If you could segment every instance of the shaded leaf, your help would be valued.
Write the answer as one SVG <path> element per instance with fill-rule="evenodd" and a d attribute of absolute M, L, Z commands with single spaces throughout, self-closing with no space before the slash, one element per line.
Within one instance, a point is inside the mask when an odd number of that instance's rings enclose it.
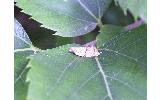
<path fill-rule="evenodd" d="M 89 0 L 47 0 L 49 1 L 43 0 L 16 0 L 16 5 L 24 10 L 22 11 L 32 16 L 32 18 L 43 24 L 42 27 L 43 27 L 57 31 L 56 34 L 57 35 L 63 36 L 66 37 L 70 37 L 79 36 L 90 32 L 95 29 L 103 14 L 107 9 L 109 6 L 112 0 L 93 0 L 93 2 L 89 2 Z"/>
<path fill-rule="evenodd" d="M 30 40 L 27 34 L 19 22 L 15 19 L 14 22 L 14 93 L 15 91 L 14 98 L 16 100 L 26 100 L 28 87 L 28 83 L 26 81 L 26 75 L 29 69 L 27 68 L 26 67 L 26 66 L 28 62 L 27 57 L 32 54 L 33 54 L 34 51 L 32 50 L 30 50 L 31 45 L 32 45 Z"/>
<path fill-rule="evenodd" d="M 109 32 L 108 26 L 104 26 L 101 30 L 101 34 L 96 38 L 98 43 L 100 40 L 100 44 L 97 44 L 99 52 L 101 53 L 100 56 L 93 58 L 79 57 L 67 51 L 72 47 L 80 46 L 74 44 L 62 46 L 60 47 L 43 51 L 35 55 L 30 57 L 30 61 L 28 65 L 31 69 L 28 75 L 28 79 L 30 82 L 28 96 L 28 100 L 146 100 L 146 26 L 142 26 L 134 30 L 125 33 L 117 31 L 115 34 L 115 27 Z M 105 36 L 105 38 L 101 40 L 100 38 Z"/>
<path fill-rule="evenodd" d="M 126 13 L 128 14 L 126 16 L 123 11 L 120 7 L 115 5 L 116 4 L 111 4 L 110 8 L 106 11 L 104 15 L 102 21 L 103 19 L 103 24 L 111 24 L 121 26 L 125 26 L 130 24 L 134 22 L 134 19 L 130 13 Z"/>
<path fill-rule="evenodd" d="M 115 0 L 117 4 L 118 2 L 120 6 L 121 6 L 125 13 L 126 13 L 126 12 L 128 8 L 133 15 L 134 15 L 135 19 L 137 19 L 137 17 L 140 17 L 147 22 L 147 0 Z"/>
<path fill-rule="evenodd" d="M 19 22 L 15 19 L 14 20 L 14 49 L 18 49 L 29 48 L 32 44 L 27 34 Z"/>

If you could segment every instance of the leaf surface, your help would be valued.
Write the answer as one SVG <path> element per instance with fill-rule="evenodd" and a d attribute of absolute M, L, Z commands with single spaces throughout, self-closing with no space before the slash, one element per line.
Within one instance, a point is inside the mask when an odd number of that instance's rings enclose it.
<path fill-rule="evenodd" d="M 131 14 L 129 14 L 125 15 L 123 12 L 122 8 L 114 4 L 110 6 L 108 10 L 109 11 L 106 11 L 104 15 L 102 21 L 103 19 L 103 23 L 115 25 L 119 26 L 123 26 L 123 27 L 128 25 L 134 22 L 134 19 Z"/>
<path fill-rule="evenodd" d="M 80 46 L 75 44 L 67 45 L 43 51 L 35 55 L 30 57 L 30 61 L 28 65 L 31 68 L 28 75 L 28 79 L 30 82 L 28 96 L 28 100 L 146 100 L 146 26 L 141 26 L 134 30 L 127 32 L 121 32 L 119 27 L 115 28 L 114 26 L 105 25 L 101 30 L 101 34 L 97 37 L 97 42 L 100 42 L 97 45 L 98 49 L 101 54 L 97 57 L 89 58 L 83 57 L 79 57 L 69 52 L 70 47 Z M 110 31 L 110 27 L 114 27 Z M 105 37 L 104 39 L 100 39 L 101 37 Z"/>
<path fill-rule="evenodd" d="M 134 15 L 135 19 L 138 19 L 136 18 L 141 17 L 146 23 L 147 21 L 147 0 L 115 0 L 117 4 L 118 2 L 120 6 L 121 6 L 125 13 L 126 13 L 126 12 L 128 8 L 133 15 Z"/>
<path fill-rule="evenodd" d="M 27 34 L 20 23 L 15 19 L 14 22 L 14 49 L 20 49 L 29 48 L 32 44 Z"/>
<path fill-rule="evenodd" d="M 104 12 L 106 11 L 110 4 L 112 0 L 93 0 L 93 2 L 91 2 L 88 0 L 47 0 L 49 1 L 43 0 L 16 0 L 16 5 L 24 10 L 22 11 L 32 16 L 32 18 L 43 24 L 42 27 L 43 27 L 56 31 L 56 35 L 58 35 L 66 37 L 70 37 L 79 36 L 90 32 L 96 28 L 96 26 L 101 19 L 101 16 L 102 18 Z"/>
<path fill-rule="evenodd" d="M 26 81 L 26 75 L 29 69 L 30 68 L 26 68 L 26 66 L 28 62 L 27 57 L 32 54 L 33 54 L 33 50 L 30 50 L 31 45 L 32 45 L 30 40 L 27 34 L 19 22 L 15 19 L 14 22 L 14 61 L 15 59 L 14 64 L 14 89 L 15 93 L 14 96 L 15 100 L 26 100 L 27 93 L 28 87 L 28 83 Z"/>

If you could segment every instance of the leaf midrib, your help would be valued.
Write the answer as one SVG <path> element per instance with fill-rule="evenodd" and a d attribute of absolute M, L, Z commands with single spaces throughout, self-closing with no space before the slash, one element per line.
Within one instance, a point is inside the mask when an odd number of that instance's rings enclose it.
<path fill-rule="evenodd" d="M 113 100 L 112 94 L 109 86 L 108 80 L 106 79 L 106 75 L 103 69 L 102 68 L 102 67 L 98 59 L 98 57 L 95 57 L 95 59 L 97 63 L 97 65 L 102 76 L 104 80 L 105 85 L 107 92 L 107 96 L 111 99 L 109 100 Z"/>

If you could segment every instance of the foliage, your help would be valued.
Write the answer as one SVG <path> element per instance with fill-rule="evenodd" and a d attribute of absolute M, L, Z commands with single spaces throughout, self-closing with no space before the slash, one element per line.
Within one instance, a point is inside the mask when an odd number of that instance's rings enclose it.
<path fill-rule="evenodd" d="M 134 16 L 136 20 L 139 16 L 145 21 L 147 21 L 147 10 L 146 12 L 147 4 L 147 0 L 115 0 L 117 4 L 118 2 L 119 4 L 120 5 L 126 14 L 128 8 L 134 15 Z"/>
<path fill-rule="evenodd" d="M 57 31 L 56 34 L 57 35 L 69 37 L 77 36 L 85 34 L 90 32 L 95 29 L 96 25 L 101 23 L 100 22 L 101 18 L 103 14 L 108 7 L 112 0 L 93 0 L 93 2 L 90 2 L 87 0 L 48 0 L 48 2 L 44 0 L 16 0 L 17 4 L 17 6 L 21 7 L 25 13 L 32 15 L 32 18 L 42 23 L 43 24 L 42 27 L 45 27 Z M 53 5 L 56 4 L 55 6 Z"/>
<path fill-rule="evenodd" d="M 15 97 L 14 95 L 15 100 L 26 100 L 26 98 L 28 87 L 28 83 L 26 81 L 26 75 L 29 69 L 26 67 L 28 63 L 28 61 L 26 57 L 27 57 L 32 54 L 33 54 L 33 50 L 31 49 L 30 49 L 32 44 L 31 43 L 31 42 L 27 34 L 24 30 L 19 22 L 15 19 L 14 22 L 14 60 L 15 58 L 14 67 L 14 79 L 15 93 Z"/>
<path fill-rule="evenodd" d="M 117 1 L 122 9 L 118 8 L 114 5 L 114 1 L 110 0 L 93 0 L 93 2 L 86 0 L 47 0 L 49 1 L 41 0 L 16 0 L 16 5 L 21 8 L 23 12 L 29 14 L 35 20 L 41 23 L 41 26 L 54 31 L 58 31 L 54 34 L 64 37 L 74 37 L 73 39 L 82 39 L 75 36 L 81 36 L 85 41 L 89 41 L 95 37 L 96 47 L 100 53 L 100 56 L 88 58 L 86 57 L 80 57 L 68 51 L 72 47 L 80 47 L 86 45 L 76 44 L 77 43 L 67 44 L 68 41 L 73 42 L 71 38 L 65 38 L 57 37 L 57 41 L 55 43 L 58 47 L 50 49 L 46 47 L 46 50 L 41 50 L 35 47 L 30 40 L 27 34 L 24 30 L 19 22 L 15 19 L 15 33 L 14 37 L 15 61 L 14 67 L 15 73 L 14 77 L 15 79 L 15 100 L 146 100 L 147 92 L 146 94 L 147 86 L 147 68 L 146 64 L 147 60 L 147 25 L 145 24 L 128 31 L 127 32 L 123 26 L 133 22 L 131 16 L 124 16 L 123 10 L 129 9 L 132 14 L 135 18 L 139 17 L 146 21 L 146 11 L 145 6 L 135 10 L 135 7 L 141 6 L 146 1 L 144 0 L 140 1 L 137 6 L 133 5 L 136 1 L 115 0 L 115 4 Z M 113 22 L 112 20 L 110 10 L 115 15 L 120 15 L 123 17 L 115 17 Z M 84 43 L 83 39 L 78 41 L 83 41 L 82 44 Z M 66 44 L 64 45 L 58 46 L 60 44 Z"/>

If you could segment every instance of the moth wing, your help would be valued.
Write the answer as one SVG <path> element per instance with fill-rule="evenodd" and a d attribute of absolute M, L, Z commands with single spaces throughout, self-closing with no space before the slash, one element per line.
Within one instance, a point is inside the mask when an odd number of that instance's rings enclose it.
<path fill-rule="evenodd" d="M 85 56 L 86 48 L 84 47 L 73 47 L 68 51 L 72 52 L 77 55 L 82 57 Z"/>

